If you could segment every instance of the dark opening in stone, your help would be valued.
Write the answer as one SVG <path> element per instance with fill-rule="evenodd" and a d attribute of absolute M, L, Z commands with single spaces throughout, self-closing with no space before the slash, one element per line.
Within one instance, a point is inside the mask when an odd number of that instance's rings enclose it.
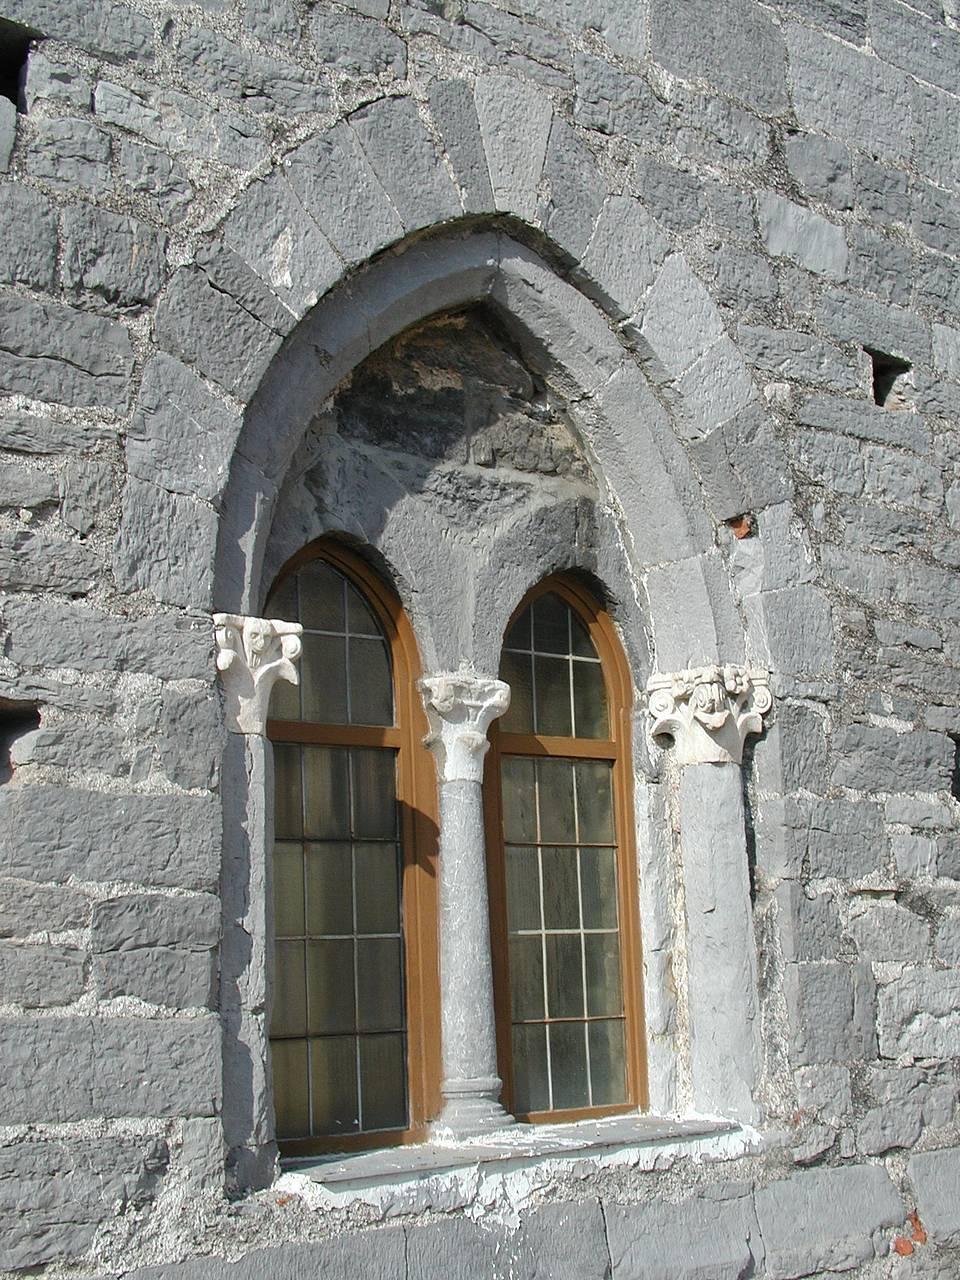
<path fill-rule="evenodd" d="M 7 782 L 12 774 L 10 755 L 13 744 L 25 734 L 38 728 L 40 724 L 40 714 L 37 702 L 21 701 L 0 697 L 0 784 Z"/>
<path fill-rule="evenodd" d="M 10 100 L 20 109 L 23 77 L 32 42 L 42 37 L 38 31 L 6 19 L 0 18 L 0 94 Z"/>
<path fill-rule="evenodd" d="M 872 363 L 872 385 L 874 401 L 879 406 L 894 409 L 906 407 L 909 403 L 907 380 L 905 375 L 909 374 L 911 366 L 908 361 L 868 348 L 864 348 Z"/>

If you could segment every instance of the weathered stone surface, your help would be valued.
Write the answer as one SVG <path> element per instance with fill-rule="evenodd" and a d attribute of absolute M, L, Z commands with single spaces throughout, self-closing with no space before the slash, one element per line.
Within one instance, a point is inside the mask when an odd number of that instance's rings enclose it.
<path fill-rule="evenodd" d="M 50 292 L 56 275 L 57 241 L 56 215 L 49 201 L 37 193 L 19 185 L 11 184 L 0 187 L 0 282 L 14 284 L 19 283 Z"/>
<path fill-rule="evenodd" d="M 93 296 L 121 307 L 141 305 L 150 302 L 159 291 L 164 280 L 166 237 L 132 219 L 85 207 L 75 207 L 65 211 L 63 217 L 63 280 L 65 287 L 80 296 Z"/>
<path fill-rule="evenodd" d="M 194 195 L 194 190 L 183 167 L 159 149 L 124 140 L 120 142 L 118 166 L 122 181 L 128 190 L 143 200 L 156 215 L 165 217 L 173 226 L 182 220 Z"/>
<path fill-rule="evenodd" d="M 128 404 L 133 361 L 130 337 L 121 324 L 66 308 L 35 302 L 24 297 L 9 296 L 0 298 L 0 390 L 18 392 L 37 399 L 75 406 L 97 406 L 117 410 Z"/>
<path fill-rule="evenodd" d="M 32 881 L 4 878 L 0 883 L 0 937 L 20 936 L 43 931 L 53 932 L 86 927 L 90 912 L 90 903 L 86 896 L 77 890 L 61 885 L 39 885 Z"/>
<path fill-rule="evenodd" d="M 17 116 L 15 104 L 7 98 L 1 98 L 0 103 L 0 173 L 7 173 L 16 139 L 16 128 Z"/>
<path fill-rule="evenodd" d="M 757 1215 L 766 1252 L 766 1274 L 772 1280 L 788 1280 L 826 1270 L 846 1270 L 886 1253 L 890 1247 L 885 1233 L 902 1222 L 904 1211 L 899 1196 L 883 1167 L 863 1166 L 805 1172 L 783 1181 L 774 1182 L 756 1192 Z"/>
<path fill-rule="evenodd" d="M 929 447 L 931 438 L 929 429 L 922 418 L 915 414 L 887 411 L 867 401 L 820 394 L 811 396 L 803 403 L 799 415 L 801 423 L 808 426 L 834 431 L 863 440 L 900 446 L 924 453 Z"/>
<path fill-rule="evenodd" d="M 476 85 L 476 106 L 497 209 L 531 220 L 536 208 L 538 183 L 543 169 L 552 115 L 551 100 L 533 86 L 506 76 L 486 75 L 479 78 Z"/>
<path fill-rule="evenodd" d="M 669 240 L 639 200 L 623 196 L 611 196 L 606 199 L 598 214 L 589 240 L 575 273 L 580 287 L 615 316 L 624 318 L 635 313 L 645 292 L 652 284 L 669 248 Z M 623 244 L 630 245 L 630 252 L 624 257 Z"/>
<path fill-rule="evenodd" d="M 785 966 L 784 987 L 792 1036 L 792 1058 L 799 1066 L 827 1062 L 859 1061 L 876 1052 L 873 1022 L 873 985 L 868 966 L 834 963 L 798 962 Z"/>
<path fill-rule="evenodd" d="M 7 786 L 0 789 L 0 814 L 7 837 L 0 851 L 0 874 L 41 881 L 63 881 L 75 876 L 84 881 L 124 881 L 174 887 L 208 889 L 216 882 L 220 833 L 219 805 L 214 798 L 179 795 L 120 794 L 84 791 L 67 787 Z"/>
<path fill-rule="evenodd" d="M 902 976 L 881 987 L 878 1001 L 880 1054 L 887 1059 L 902 1056 L 930 1058 L 957 1056 L 960 1050 L 960 974 L 955 970 L 934 970 L 923 967 L 904 970 Z"/>
<path fill-rule="evenodd" d="M 94 904 L 92 918 L 92 945 L 96 952 L 179 946 L 207 950 L 216 946 L 220 927 L 220 901 L 212 895 L 129 894 L 118 897 L 103 899 Z"/>
<path fill-rule="evenodd" d="M 109 166 L 111 151 L 110 139 L 105 131 L 86 121 L 71 119 L 47 119 L 38 123 L 35 134 L 26 149 L 26 164 L 28 173 L 62 190 L 80 189 L 94 196 L 103 194 L 112 187 L 113 181 Z"/>
<path fill-rule="evenodd" d="M 662 136 L 666 116 L 663 106 L 644 79 L 636 75 L 626 74 L 599 57 L 580 53 L 575 59 L 576 96 L 574 106 L 575 122 L 583 127 L 610 135 L 621 135 L 629 138 L 652 140 Z"/>
<path fill-rule="evenodd" d="M 565 252 L 576 260 L 580 259 L 592 232 L 603 198 L 602 181 L 593 155 L 579 133 L 558 117 L 553 117 L 542 176 L 550 195 L 542 200 L 538 216 L 547 235 Z"/>
<path fill-rule="evenodd" d="M 3 1001 L 27 1008 L 34 1008 L 71 1004 L 84 989 L 84 952 L 74 947 L 48 946 L 28 944 L 0 943 L 0 990 L 3 994 Z"/>
<path fill-rule="evenodd" d="M 178 615 L 162 615 L 156 618 L 128 619 L 110 615 L 98 609 L 7 596 L 0 598 L 0 611 L 6 656 L 23 667 L 72 667 L 86 671 L 139 671 L 169 679 L 208 679 L 213 669 L 213 629 L 210 619 Z"/>
<path fill-rule="evenodd" d="M 675 378 L 681 375 L 723 335 L 723 326 L 716 308 L 703 285 L 691 271 L 680 254 L 668 258 L 644 301 L 641 331 L 653 354 L 655 365 L 665 378 Z"/>
<path fill-rule="evenodd" d="M 854 208 L 854 187 L 850 152 L 838 142 L 817 135 L 800 133 L 786 136 L 784 147 L 787 163 L 791 174 L 809 196 L 842 210 Z"/>
<path fill-rule="evenodd" d="M 867 791 L 938 791 L 949 787 L 953 766 L 954 747 L 948 736 L 925 730 L 917 730 L 902 734 L 890 729 L 858 724 L 841 727 L 835 734 L 833 744 L 836 760 L 833 773 L 834 781 L 839 785 Z"/>
<path fill-rule="evenodd" d="M 98 520 L 114 499 L 113 471 L 109 464 L 85 459 L 73 459 L 67 463 L 63 470 L 60 489 L 61 515 L 65 523 L 83 536 L 92 531 Z"/>
<path fill-rule="evenodd" d="M 751 634 L 758 649 L 776 669 L 792 675 L 806 676 L 833 672 L 834 666 L 834 633 L 830 606 L 819 586 L 801 586 L 765 591 L 747 598 L 744 602 Z"/>
<path fill-rule="evenodd" d="M 623 1205 L 606 1202 L 604 1212 L 614 1280 L 624 1280 L 641 1276 L 646 1280 L 696 1280 L 700 1278 L 747 1274 L 764 1256 L 752 1199 L 741 1187 L 721 1187 L 679 1204 Z M 663 1214 L 669 1213 L 670 1231 L 662 1231 Z"/>
<path fill-rule="evenodd" d="M 24 508 L 31 509 L 56 500 L 58 491 L 56 478 L 45 471 L 12 462 L 0 462 L 0 506 L 14 508 Z"/>
<path fill-rule="evenodd" d="M 955 1148 L 915 1155 L 908 1161 L 907 1172 L 916 1192 L 918 1214 L 931 1239 L 938 1243 L 955 1243 L 960 1233 L 960 1153 Z"/>
<path fill-rule="evenodd" d="M 463 213 L 459 198 L 413 101 L 406 99 L 383 99 L 353 114 L 348 120 L 359 140 L 365 155 L 407 230 L 444 222 Z"/>
<path fill-rule="evenodd" d="M 300 35 L 300 19 L 292 0 L 246 0 L 244 7 L 244 25 L 260 39 L 267 42 L 294 43 Z"/>
<path fill-rule="evenodd" d="M 293 114 L 324 111 L 329 103 L 330 91 L 315 72 L 309 72 L 297 65 L 266 54 L 254 53 L 208 29 L 175 27 L 171 45 L 185 79 L 210 92 L 241 103 L 247 110 Z"/>
<path fill-rule="evenodd" d="M 90 4 L 78 5 L 63 4 L 60 0 L 9 0 L 5 5 L 5 16 L 53 39 L 75 44 L 92 53 L 119 60 L 129 59 L 146 62 L 152 61 L 154 55 L 153 22 L 116 0 L 91 0 Z"/>
<path fill-rule="evenodd" d="M 871 44 L 881 59 L 922 80 L 930 82 L 955 93 L 960 73 L 960 33 L 944 25 L 936 12 L 937 21 L 933 22 L 896 0 L 878 0 L 871 7 L 870 34 Z"/>
<path fill-rule="evenodd" d="M 930 948 L 930 925 L 924 918 L 895 903 L 879 903 L 851 918 L 846 930 L 854 942 L 862 959 L 873 961 L 923 961 Z"/>
<path fill-rule="evenodd" d="M 208 608 L 212 599 L 213 563 L 216 541 L 217 517 L 211 506 L 189 496 L 176 494 L 150 483 L 130 478 L 124 490 L 122 518 L 114 552 L 114 571 L 118 581 L 128 589 L 149 591 L 159 600 L 170 604 L 201 609 Z"/>
<path fill-rule="evenodd" d="M 219 764 L 223 749 L 224 732 L 220 704 L 217 697 L 195 692 L 183 693 L 165 688 L 162 697 L 159 732 L 159 753 L 161 769 L 171 781 L 184 788 L 215 789 L 219 778 Z"/>
<path fill-rule="evenodd" d="M 523 1250 L 534 1260 L 536 1270 L 559 1280 L 606 1280 L 610 1275 L 610 1263 L 607 1245 L 605 1220 L 598 1200 L 580 1202 L 547 1204 L 525 1216 L 522 1223 Z"/>
<path fill-rule="evenodd" d="M 129 774 L 130 766 L 122 736 L 115 728 L 99 723 L 94 726 L 80 724 L 74 721 L 58 727 L 43 727 L 19 737 L 10 749 L 10 758 L 13 765 L 32 763 L 85 772 L 97 772 L 116 777 Z"/>
<path fill-rule="evenodd" d="M 812 272 L 837 280 L 843 280 L 847 275 L 848 252 L 843 229 L 817 214 L 771 192 L 764 192 L 758 198 L 758 217 L 761 231 L 768 253 L 774 257 L 789 257 Z"/>
<path fill-rule="evenodd" d="M 220 1025 L 215 1017 L 155 1020 L 123 1018 L 72 1017 L 13 1018 L 2 1019 L 0 1097 L 8 1124 L 57 1123 L 106 1116 L 214 1115 L 220 1096 Z"/>
<path fill-rule="evenodd" d="M 93 587 L 101 570 L 96 553 L 81 543 L 46 537 L 42 533 L 1 531 L 0 536 L 0 579 L 5 589 L 13 591 L 54 591 L 73 596 L 84 595 Z"/>
<path fill-rule="evenodd" d="M 914 508 L 928 514 L 938 514 L 943 508 L 944 494 L 940 468 L 922 461 L 914 456 L 886 448 L 874 446 L 863 449 L 865 483 L 864 494 L 878 501 Z"/>
<path fill-rule="evenodd" d="M 125 996 L 133 996 L 149 1003 L 180 1009 L 214 1007 L 216 995 L 216 963 L 212 953 L 165 947 L 146 947 L 128 951 L 114 952 L 94 956 L 91 967 L 94 986 L 102 999 L 110 999 Z"/>
<path fill-rule="evenodd" d="M 928 323 L 914 311 L 878 301 L 851 291 L 833 289 L 824 293 L 817 308 L 816 317 L 823 330 L 838 341 L 853 342 L 887 354 L 902 357 L 910 362 L 929 361 L 931 341 Z"/>
<path fill-rule="evenodd" d="M 324 10 L 314 15 L 311 25 L 312 40 L 323 63 L 338 72 L 352 76 L 389 74 L 402 79 L 406 72 L 406 48 L 400 39 L 380 24 L 359 16 L 347 15 Z"/>
<path fill-rule="evenodd" d="M 677 144 L 682 154 L 715 164 L 719 163 L 734 166 L 763 166 L 770 152 L 769 128 L 751 113 L 705 94 L 683 95 L 681 102 L 682 113 L 677 134 Z"/>
<path fill-rule="evenodd" d="M 29 54 L 22 91 L 27 113 L 31 113 L 40 101 L 46 100 L 59 102 L 81 110 L 90 108 L 92 95 L 90 83 L 71 65 L 47 58 L 39 48 Z"/>
<path fill-rule="evenodd" d="M 516 1243 L 501 1226 L 485 1227 L 460 1217 L 432 1224 L 413 1227 L 407 1231 L 407 1280 L 430 1280 L 454 1272 L 498 1277 L 516 1273 Z"/>
<path fill-rule="evenodd" d="M 853 391 L 861 385 L 860 373 L 855 363 L 834 345 L 803 333 L 762 325 L 741 324 L 737 330 L 737 344 L 747 362 L 769 374 L 822 386 L 826 385 L 844 391 Z"/>
<path fill-rule="evenodd" d="M 726 6 L 722 14 L 716 7 L 700 0 L 681 9 L 665 0 L 653 0 L 650 18 L 650 39 L 652 56 L 665 68 L 689 79 L 705 79 L 723 92 L 739 98 L 759 111 L 774 114 L 786 107 L 784 43 L 780 30 L 757 5 L 741 0 Z"/>
<path fill-rule="evenodd" d="M 808 897 L 796 882 L 790 881 L 779 885 L 774 895 L 778 905 L 781 947 L 785 961 L 834 960 L 839 952 L 841 940 L 841 924 L 836 902 L 831 893 Z"/>

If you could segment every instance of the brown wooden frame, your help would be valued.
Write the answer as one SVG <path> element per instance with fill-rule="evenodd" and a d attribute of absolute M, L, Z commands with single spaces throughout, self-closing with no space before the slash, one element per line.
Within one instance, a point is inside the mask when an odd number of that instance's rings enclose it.
<path fill-rule="evenodd" d="M 336 1151 L 354 1151 L 423 1141 L 440 1105 L 440 1007 L 436 862 L 438 839 L 435 771 L 430 754 L 422 742 L 429 728 L 416 683 L 422 671 L 415 636 L 397 595 L 364 560 L 333 539 L 323 538 L 302 549 L 280 570 L 272 590 L 312 560 L 323 560 L 345 575 L 374 612 L 390 648 L 396 726 L 319 725 L 301 721 L 268 720 L 267 735 L 274 742 L 355 747 L 391 747 L 397 749 L 397 789 L 403 853 L 402 887 L 409 1115 L 410 1124 L 407 1130 L 282 1140 L 279 1144 L 282 1156 L 299 1156 Z"/>
<path fill-rule="evenodd" d="M 648 1097 L 641 974 L 642 970 L 632 773 L 631 732 L 633 689 L 629 668 L 611 619 L 587 590 L 567 575 L 557 574 L 543 580 L 525 596 L 509 620 L 507 634 L 517 617 L 540 596 L 552 593 L 567 603 L 587 628 L 601 665 L 608 704 L 611 739 L 601 740 L 504 732 L 496 722 L 491 730 L 484 786 L 487 855 L 498 1052 L 505 1107 L 522 1120 L 537 1123 L 554 1123 L 615 1114 L 648 1107 Z M 501 759 L 507 754 L 562 758 L 612 760 L 614 813 L 617 842 L 618 899 L 625 1021 L 627 1100 L 624 1104 L 517 1115 L 512 1106 L 512 1046 L 506 898 L 506 868 L 502 810 Z"/>

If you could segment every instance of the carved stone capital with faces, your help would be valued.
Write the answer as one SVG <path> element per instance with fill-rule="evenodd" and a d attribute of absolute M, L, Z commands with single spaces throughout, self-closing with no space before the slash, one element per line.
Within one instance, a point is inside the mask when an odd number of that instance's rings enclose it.
<path fill-rule="evenodd" d="M 510 687 L 502 681 L 478 675 L 465 665 L 456 672 L 439 674 L 421 679 L 418 684 L 430 727 L 424 743 L 434 752 L 441 782 L 463 780 L 482 782 L 483 760 L 489 746 L 487 731 L 492 721 L 509 709 Z"/>
<path fill-rule="evenodd" d="M 648 711 L 653 721 L 650 732 L 655 737 L 670 735 L 675 743 L 677 760 L 681 764 L 741 762 L 745 738 L 763 731 L 762 717 L 771 709 L 773 701 L 766 671 L 734 665 L 709 665 L 679 672 L 653 675 L 647 682 Z"/>
<path fill-rule="evenodd" d="M 298 685 L 298 676 L 295 664 L 302 651 L 302 626 L 298 623 L 219 613 L 213 615 L 217 653 L 216 664 L 221 676 L 225 697 L 226 726 L 230 732 L 264 735 L 271 692 L 276 680 L 282 679 Z"/>

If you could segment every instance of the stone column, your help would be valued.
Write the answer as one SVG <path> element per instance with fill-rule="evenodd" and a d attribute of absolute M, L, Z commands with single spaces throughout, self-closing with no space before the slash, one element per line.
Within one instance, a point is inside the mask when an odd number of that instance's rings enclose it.
<path fill-rule="evenodd" d="M 224 850 L 221 874 L 222 932 L 220 959 L 220 1008 L 224 1038 L 223 1125 L 230 1181 L 239 1189 L 262 1187 L 272 1182 L 276 1158 L 272 1102 L 268 1070 L 267 981 L 270 928 L 267 889 L 267 863 L 273 840 L 273 755 L 265 733 L 271 690 L 278 679 L 299 683 L 295 663 L 301 652 L 300 624 L 215 613 L 217 660 L 224 696 L 225 724 L 230 733 L 223 768 Z"/>
<path fill-rule="evenodd" d="M 441 1017 L 443 1081 L 441 1127 L 459 1137 L 499 1128 L 513 1122 L 498 1101 L 502 1083 L 498 1074 L 489 921 L 482 783 L 484 757 L 489 747 L 486 735 L 490 723 L 508 709 L 510 694 L 508 685 L 461 668 L 459 672 L 439 674 L 419 681 L 430 728 L 426 741 L 437 761 L 440 804 L 439 858 Z"/>
<path fill-rule="evenodd" d="M 760 732 L 772 702 L 766 672 L 728 665 L 703 667 L 651 678 L 647 685 L 653 736 L 672 737 L 679 766 L 680 838 L 687 923 L 687 963 L 693 1104 L 699 1112 L 755 1123 L 761 1118 L 755 1098 L 760 1063 L 759 1010 L 756 951 L 751 907 L 741 770 L 743 744 L 748 734 Z"/>

